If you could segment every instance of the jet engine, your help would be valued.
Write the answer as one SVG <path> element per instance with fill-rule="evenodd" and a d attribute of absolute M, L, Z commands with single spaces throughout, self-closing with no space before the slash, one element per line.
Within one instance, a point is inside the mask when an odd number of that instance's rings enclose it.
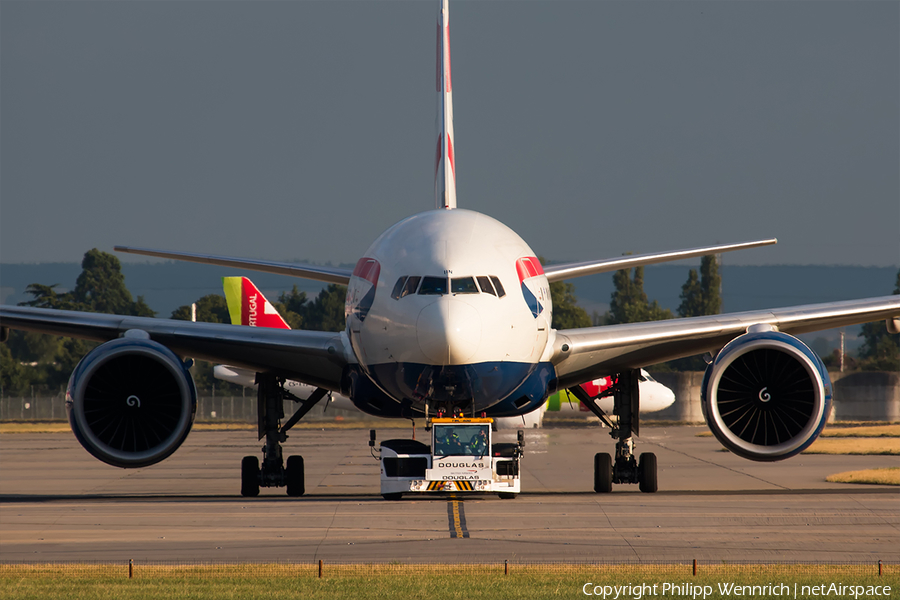
<path fill-rule="evenodd" d="M 145 332 L 131 330 L 123 338 L 104 343 L 87 354 L 76 367 L 69 380 L 66 403 L 69 422 L 77 439 L 87 451 L 100 460 L 114 466 L 126 468 L 144 467 L 157 463 L 171 455 L 184 441 L 192 426 L 196 410 L 196 389 L 187 365 L 165 346 L 151 340 Z"/>
<path fill-rule="evenodd" d="M 780 332 L 768 325 L 753 325 L 747 333 L 736 338 L 726 345 L 707 368 L 701 390 L 702 407 L 708 425 L 719 442 L 737 455 L 755 461 L 777 461 L 796 455 L 812 444 L 821 432 L 830 414 L 832 401 L 832 385 L 825 366 L 816 354 L 797 338 Z"/>

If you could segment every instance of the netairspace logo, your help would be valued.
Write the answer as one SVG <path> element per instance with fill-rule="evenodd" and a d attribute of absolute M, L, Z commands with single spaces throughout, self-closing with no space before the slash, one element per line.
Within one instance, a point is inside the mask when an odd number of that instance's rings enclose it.
<path fill-rule="evenodd" d="M 582 586 L 583 595 L 601 597 L 605 600 L 640 600 L 646 597 L 673 597 L 682 600 L 706 600 L 710 598 L 717 598 L 775 596 L 797 599 L 832 598 L 836 600 L 840 598 L 890 598 L 892 590 L 890 586 L 878 586 L 846 585 L 842 583 L 836 583 L 816 585 L 806 585 L 778 583 L 771 583 L 763 585 L 740 585 L 723 581 L 715 586 L 705 585 L 665 583 L 657 584 L 595 585 L 589 582 Z"/>

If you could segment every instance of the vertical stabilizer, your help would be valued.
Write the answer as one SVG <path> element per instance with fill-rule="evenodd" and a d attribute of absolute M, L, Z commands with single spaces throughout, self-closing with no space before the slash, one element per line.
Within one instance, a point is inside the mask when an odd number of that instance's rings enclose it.
<path fill-rule="evenodd" d="M 449 28 L 448 0 L 441 0 L 437 26 L 437 62 L 436 79 L 438 95 L 438 116 L 437 127 L 438 135 L 436 153 L 435 181 L 436 207 L 448 209 L 456 208 L 456 189 L 452 97 Z"/>
<path fill-rule="evenodd" d="M 291 329 L 274 307 L 248 278 L 242 277 L 223 277 L 223 286 L 232 324 L 284 329 Z"/>

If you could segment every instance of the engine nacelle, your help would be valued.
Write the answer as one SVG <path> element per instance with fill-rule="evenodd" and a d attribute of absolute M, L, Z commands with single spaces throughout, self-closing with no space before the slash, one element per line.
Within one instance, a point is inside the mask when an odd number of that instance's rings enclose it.
<path fill-rule="evenodd" d="M 111 465 L 126 468 L 143 467 L 158 463 L 172 454 L 183 442 L 191 429 L 196 411 L 196 390 L 189 369 L 171 350 L 152 340 L 142 331 L 123 338 L 104 343 L 87 354 L 76 367 L 69 380 L 66 403 L 69 421 L 75 436 L 85 449 L 98 459 Z"/>
<path fill-rule="evenodd" d="M 706 371 L 701 391 L 702 406 L 707 423 L 715 437 L 729 450 L 747 459 L 759 461 L 781 460 L 796 455 L 812 444 L 821 432 L 831 412 L 832 400 L 832 385 L 825 366 L 816 354 L 797 338 L 777 331 L 767 325 L 751 326 L 749 332 L 734 339 L 724 347 Z"/>

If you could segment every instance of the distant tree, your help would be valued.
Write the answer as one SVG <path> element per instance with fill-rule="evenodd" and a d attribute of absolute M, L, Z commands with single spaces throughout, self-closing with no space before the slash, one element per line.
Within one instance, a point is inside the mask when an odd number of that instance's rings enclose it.
<path fill-rule="evenodd" d="M 642 321 L 647 309 L 648 300 L 643 288 L 643 268 L 638 266 L 635 270 L 634 278 L 631 277 L 631 269 L 620 270 L 615 272 L 613 276 L 613 282 L 615 289 L 611 297 L 609 322 L 613 324 L 637 322 Z"/>
<path fill-rule="evenodd" d="M 702 289 L 696 269 L 690 269 L 688 279 L 682 287 L 680 296 L 681 302 L 677 310 L 677 314 L 682 317 L 691 317 L 701 315 L 704 307 Z"/>
<path fill-rule="evenodd" d="M 550 284 L 551 301 L 553 306 L 553 317 L 551 327 L 558 329 L 568 329 L 584 327 L 590 327 L 592 323 L 591 319 L 585 310 L 577 305 L 577 298 L 574 292 L 574 285 L 566 282 L 555 282 Z"/>
<path fill-rule="evenodd" d="M 57 290 L 59 284 L 48 285 L 36 283 L 30 284 L 25 291 L 33 298 L 19 304 L 34 307 L 152 317 L 154 313 L 140 296 L 135 302 L 126 287 L 119 260 L 115 256 L 95 249 L 86 252 L 82 261 L 82 270 L 72 291 L 62 293 Z M 21 368 L 16 370 L 20 381 L 29 380 L 35 385 L 45 385 L 55 389 L 65 385 L 73 369 L 85 354 L 95 347 L 96 343 L 48 335 L 11 332 L 9 349 L 11 359 Z M 5 371 L 9 367 L 4 363 L 1 377 L 10 378 Z"/>
<path fill-rule="evenodd" d="M 689 271 L 688 279 L 682 287 L 681 302 L 677 311 L 678 315 L 682 317 L 688 317 L 720 314 L 722 305 L 720 292 L 721 282 L 721 277 L 718 272 L 718 263 L 714 255 L 707 255 L 701 258 L 700 277 L 694 268 Z"/>
<path fill-rule="evenodd" d="M 209 294 L 196 301 L 197 309 L 197 313 L 196 317 L 198 322 L 221 323 L 230 323 L 230 316 L 225 298 L 217 294 Z M 178 320 L 191 320 L 191 305 L 183 305 L 178 308 L 172 313 L 171 318 Z"/>
<path fill-rule="evenodd" d="M 702 292 L 703 310 L 702 315 L 712 315 L 719 314 L 722 308 L 721 291 L 721 277 L 718 271 L 718 261 L 716 255 L 706 255 L 701 258 L 700 277 L 700 283 Z"/>
<path fill-rule="evenodd" d="M 47 308 L 137 316 L 154 316 L 155 314 L 141 296 L 135 301 L 125 285 L 124 276 L 121 272 L 121 264 L 116 256 L 94 249 L 85 254 L 82 261 L 82 272 L 77 278 L 75 288 L 69 292 L 59 293 L 56 289 L 59 284 L 47 285 L 34 283 L 27 286 L 25 292 L 34 298 L 19 305 Z"/>
<path fill-rule="evenodd" d="M 706 255 L 701 258 L 700 274 L 694 269 L 690 269 L 688 279 L 682 287 L 681 296 L 681 303 L 676 311 L 680 317 L 692 317 L 718 314 L 721 310 L 721 277 L 718 272 L 718 262 L 715 255 Z M 705 370 L 706 364 L 700 355 L 671 361 L 669 365 L 672 369 L 683 371 L 694 371 Z"/>
<path fill-rule="evenodd" d="M 71 310 L 86 311 L 90 309 L 81 303 L 77 302 L 71 292 L 62 293 L 58 293 L 56 289 L 60 284 L 46 285 L 34 283 L 28 285 L 24 292 L 32 296 L 32 300 L 21 302 L 20 305 L 33 307 L 66 310 Z"/>
<path fill-rule="evenodd" d="M 59 349 L 62 338 L 55 336 L 23 331 L 12 330 L 6 344 L 14 357 L 19 361 L 24 363 L 45 362 L 53 362 Z"/>
<path fill-rule="evenodd" d="M 305 329 L 323 331 L 331 331 L 338 332 L 344 330 L 346 324 L 345 320 L 344 309 L 347 287 L 336 284 L 329 284 L 325 289 L 321 290 L 315 300 L 306 304 L 302 319 Z"/>
<path fill-rule="evenodd" d="M 303 315 L 306 311 L 308 303 L 308 299 L 306 293 L 298 290 L 295 284 L 291 291 L 281 293 L 278 300 L 274 305 L 278 311 L 292 329 L 304 329 Z"/>
<path fill-rule="evenodd" d="M 4 343 L 0 343 L 0 384 L 5 394 L 22 394 L 32 385 L 33 379 L 29 376 L 33 371 L 24 366 L 14 357 L 8 344 Z"/>
<path fill-rule="evenodd" d="M 615 290 L 612 295 L 607 323 L 611 324 L 628 323 L 663 320 L 673 318 L 671 311 L 660 307 L 657 301 L 649 302 L 646 294 L 643 289 L 643 281 L 644 267 L 635 267 L 633 279 L 630 269 L 616 271 L 613 277 Z"/>
<path fill-rule="evenodd" d="M 197 390 L 204 394 L 211 393 L 212 389 L 220 390 L 222 394 L 228 394 L 232 395 L 241 393 L 241 387 L 222 381 L 216 380 L 213 373 L 214 364 L 197 359 L 191 369 L 191 371 Z M 195 303 L 197 307 L 196 322 L 217 323 L 230 323 L 230 316 L 225 298 L 217 294 L 209 294 L 198 299 Z M 191 305 L 183 305 L 172 312 L 171 319 L 191 321 Z"/>
<path fill-rule="evenodd" d="M 880 370 L 895 371 L 900 370 L 900 335 L 893 335 L 889 334 L 883 321 L 863 324 L 859 337 L 865 338 L 859 352 L 858 368 L 865 370 Z M 900 271 L 898 271 L 895 287 L 893 294 L 900 294 Z"/>
<path fill-rule="evenodd" d="M 47 384 L 54 388 L 62 385 L 66 385 L 71 374 L 81 359 L 97 345 L 96 343 L 74 338 L 62 338 L 59 351 L 57 352 L 55 360 L 51 368 L 48 369 L 48 377 Z"/>
<path fill-rule="evenodd" d="M 156 314 L 147 306 L 142 297 L 135 301 L 125 285 L 124 276 L 121 272 L 121 262 L 113 255 L 94 248 L 86 253 L 82 261 L 82 272 L 79 276 L 72 294 L 73 299 L 93 312 L 151 317 Z"/>
<path fill-rule="evenodd" d="M 859 351 L 859 358 L 858 367 L 863 370 L 900 371 L 900 335 L 888 333 L 884 320 L 864 324 L 859 335 L 864 341 Z M 898 271 L 896 283 L 893 294 L 900 294 L 900 271 Z"/>

